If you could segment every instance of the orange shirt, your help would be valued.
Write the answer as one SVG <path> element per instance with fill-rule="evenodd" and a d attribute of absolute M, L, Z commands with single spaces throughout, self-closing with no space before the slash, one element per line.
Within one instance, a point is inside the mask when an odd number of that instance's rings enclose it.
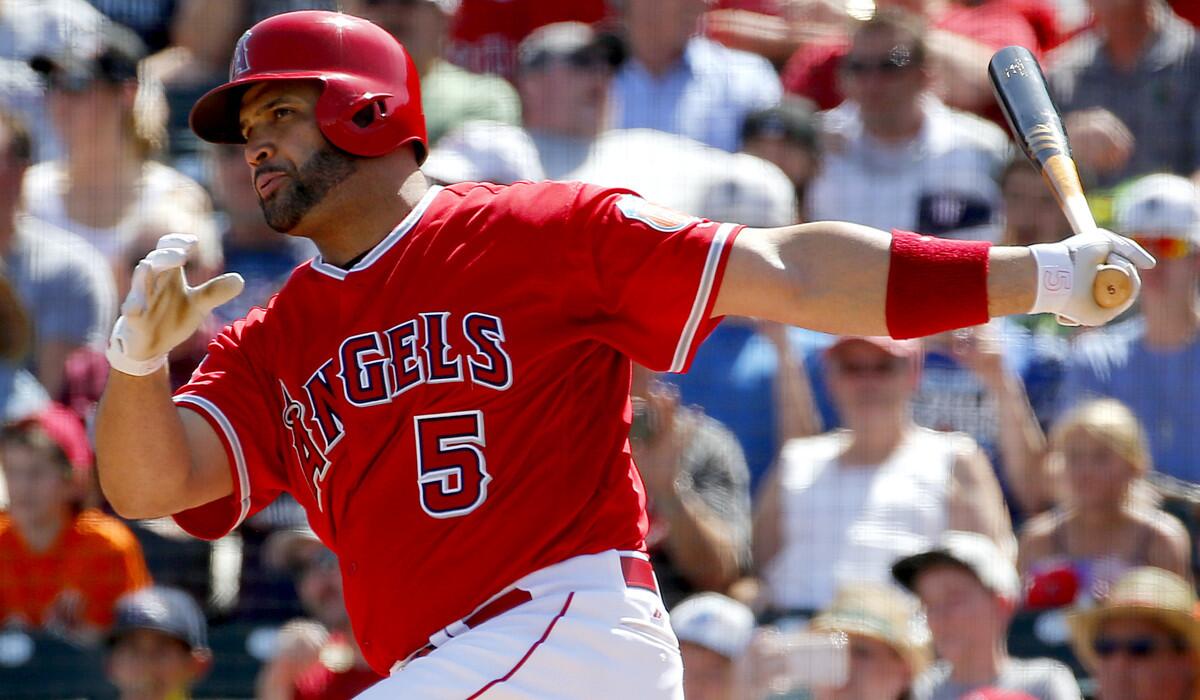
<path fill-rule="evenodd" d="M 84 601 L 79 620 L 104 628 L 112 625 L 115 601 L 123 594 L 150 584 L 150 579 L 139 543 L 131 531 L 119 520 L 94 510 L 80 512 L 46 552 L 31 551 L 6 512 L 0 514 L 0 625 L 17 617 L 35 628 L 45 625 L 48 609 L 62 591 L 77 591 Z"/>

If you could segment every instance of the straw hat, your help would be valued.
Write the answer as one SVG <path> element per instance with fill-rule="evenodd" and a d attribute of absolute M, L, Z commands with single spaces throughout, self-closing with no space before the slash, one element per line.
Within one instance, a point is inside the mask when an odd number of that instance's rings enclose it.
<path fill-rule="evenodd" d="M 913 600 L 895 588 L 879 585 L 857 584 L 842 587 L 830 606 L 812 619 L 811 630 L 826 632 L 839 632 L 871 638 L 891 646 L 907 664 L 914 676 L 920 674 L 931 662 L 930 634 Z"/>
<path fill-rule="evenodd" d="M 1104 621 L 1117 617 L 1139 617 L 1152 619 L 1171 630 L 1184 640 L 1193 653 L 1200 652 L 1200 620 L 1196 616 L 1198 600 L 1190 585 L 1175 574 L 1153 567 L 1140 567 L 1129 571 L 1118 580 L 1107 599 L 1096 607 L 1072 614 L 1068 619 L 1072 634 L 1072 645 L 1077 656 L 1090 668 L 1096 668 L 1098 658 L 1092 648 L 1099 629 Z"/>

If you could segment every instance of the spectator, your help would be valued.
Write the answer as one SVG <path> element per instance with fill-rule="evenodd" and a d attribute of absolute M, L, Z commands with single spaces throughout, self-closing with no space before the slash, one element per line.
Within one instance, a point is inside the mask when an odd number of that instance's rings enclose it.
<path fill-rule="evenodd" d="M 35 135 L 35 161 L 58 157 L 61 151 L 61 144 L 50 120 L 46 118 L 47 109 L 42 81 L 26 62 L 34 56 L 59 53 L 72 49 L 85 49 L 93 47 L 105 17 L 84 0 L 61 0 L 54 2 L 29 2 L 25 0 L 0 0 L 0 105 L 20 114 Z"/>
<path fill-rule="evenodd" d="M 520 111 L 518 98 L 510 83 L 497 76 L 472 73 L 443 59 L 447 36 L 460 0 L 353 0 L 343 10 L 366 18 L 383 27 L 404 45 L 421 76 L 421 95 L 429 143 L 434 144 L 453 127 L 470 120 L 488 120 L 514 124 L 520 124 Z"/>
<path fill-rule="evenodd" d="M 1127 572 L 1116 584 L 1108 598 L 1098 606 L 1078 612 L 1070 618 L 1072 644 L 1076 654 L 1096 677 L 1099 700 L 1193 700 L 1200 689 L 1200 621 L 1196 616 L 1197 599 L 1191 585 L 1171 573 L 1149 566 Z"/>
<path fill-rule="evenodd" d="M 1145 502 L 1145 477 L 1151 466 L 1144 430 L 1130 410 L 1115 399 L 1085 401 L 1059 420 L 1053 429 L 1051 459 L 1059 463 L 1050 471 L 1063 473 L 1064 500 L 1057 508 L 1031 521 L 1021 536 L 1019 563 L 1022 573 L 1032 580 L 1031 601 L 1049 595 L 1052 603 L 1065 604 L 1072 602 L 1068 593 L 1075 589 L 1087 600 L 1103 600 L 1112 585 L 1125 571 L 1140 566 L 1155 566 L 1190 579 L 1191 563 L 1189 536 L 1182 524 L 1169 514 Z M 1056 591 L 1046 586 L 1062 586 L 1063 576 L 1070 583 Z"/>
<path fill-rule="evenodd" d="M 632 189 L 650 201 L 688 213 L 714 218 L 726 212 L 731 201 L 759 198 L 750 208 L 748 223 L 763 226 L 783 226 L 794 221 L 794 196 L 785 175 L 772 165 L 746 154 L 734 155 L 705 146 L 685 137 L 646 129 L 606 130 L 607 102 L 615 56 L 589 26 L 579 23 L 559 23 L 539 28 L 520 45 L 517 85 L 522 102 L 525 129 L 488 121 L 469 122 L 445 137 L 422 167 L 427 176 L 442 182 L 478 180 L 506 183 L 522 179 L 569 179 Z"/>
<path fill-rule="evenodd" d="M 778 612 L 800 611 L 826 606 L 839 586 L 860 581 L 885 583 L 890 580 L 889 567 L 897 558 L 928 549 L 946 529 L 982 531 L 1003 547 L 1010 547 L 1013 539 L 1004 504 L 989 462 L 975 442 L 965 435 L 941 433 L 914 425 L 910 407 L 919 376 L 920 346 L 916 341 L 901 341 L 883 337 L 842 337 L 826 351 L 826 367 L 832 395 L 846 428 L 813 437 L 793 440 L 785 444 L 761 494 L 754 524 L 754 559 L 766 583 L 768 603 Z"/>
<path fill-rule="evenodd" d="M 914 399 L 914 421 L 919 425 L 943 431 L 961 431 L 975 439 L 994 466 L 1011 513 L 1016 517 L 1038 513 L 1053 503 L 1053 495 L 1042 472 L 1045 438 L 1039 416 L 1051 414 L 1063 373 L 1065 346 L 1058 338 L 1034 335 L 1015 322 L 999 319 L 988 324 L 927 338 L 919 390 Z"/>
<path fill-rule="evenodd" d="M 87 0 L 95 7 L 111 20 L 136 32 L 150 52 L 157 52 L 170 44 L 170 29 L 174 15 L 179 4 L 179 0 Z"/>
<path fill-rule="evenodd" d="M 1108 396 L 1126 403 L 1146 429 L 1154 469 L 1166 475 L 1193 483 L 1200 482 L 1200 414 L 1192 408 L 1200 390 L 1200 316 L 1196 293 L 1200 275 L 1200 258 L 1196 246 L 1200 239 L 1200 202 L 1195 186 L 1180 176 L 1151 175 L 1137 181 L 1124 190 L 1115 203 L 1116 230 L 1145 244 L 1158 259 L 1157 266 L 1142 276 L 1141 316 L 1124 323 L 1080 336 L 1070 357 L 1062 393 L 1062 407 L 1068 408 L 1088 397 Z"/>
<path fill-rule="evenodd" d="M 1021 154 L 1015 154 L 1005 165 L 999 177 L 999 181 L 1003 205 L 1003 232 L 1001 236 L 1001 245 L 1029 245 L 1058 241 L 1073 234 L 1069 224 L 1052 191 L 1036 168 Z"/>
<path fill-rule="evenodd" d="M 741 133 L 741 151 L 768 161 L 779 167 L 794 185 L 800 220 L 805 220 L 807 211 L 805 194 L 811 181 L 816 174 L 820 156 L 814 115 L 807 104 L 793 98 L 785 101 L 777 106 L 751 113 L 744 122 Z"/>
<path fill-rule="evenodd" d="M 258 676 L 256 697 L 262 700 L 339 700 L 352 698 L 381 679 L 366 663 L 351 631 L 343 595 L 342 580 L 336 557 L 306 525 L 299 529 L 277 531 L 267 539 L 265 555 L 270 563 L 291 572 L 302 604 L 311 619 L 295 619 L 280 630 L 275 656 L 262 668 Z"/>
<path fill-rule="evenodd" d="M 882 0 L 874 4 L 878 10 L 891 11 L 901 9 L 916 14 L 927 26 L 927 44 L 930 71 L 935 94 L 952 107 L 999 118 L 987 79 L 986 65 L 995 50 L 1010 45 L 1023 45 L 1038 54 L 1058 44 L 1061 39 L 1055 15 L 1057 3 L 1046 0 Z M 808 2 L 797 4 L 803 9 L 786 19 L 767 23 L 767 36 L 774 34 L 792 38 L 792 53 L 784 69 L 783 83 L 789 92 L 812 99 L 823 109 L 832 109 L 845 98 L 837 79 L 837 69 L 849 46 L 843 28 L 852 22 L 847 12 L 852 6 L 838 3 Z M 728 41 L 727 18 L 721 18 L 714 27 L 724 41 Z M 814 22 L 824 30 L 813 31 Z"/>
<path fill-rule="evenodd" d="M 253 306 L 264 306 L 279 289 L 295 267 L 314 252 L 306 241 L 294 239 L 273 230 L 265 222 L 256 192 L 246 175 L 246 166 L 243 148 L 224 144 L 208 147 L 208 155 L 211 168 L 213 197 L 223 222 L 221 240 L 225 270 L 240 273 L 246 282 L 243 291 L 234 301 L 217 308 L 214 313 L 223 324 L 244 317 Z"/>
<path fill-rule="evenodd" d="M 460 0 L 451 34 L 452 38 L 447 51 L 449 60 L 469 70 L 482 73 L 494 73 L 509 79 L 514 77 L 517 65 L 517 48 L 524 39 L 540 27 L 561 22 L 580 22 L 594 25 L 605 19 L 608 13 L 606 0 L 573 0 L 569 2 L 554 0 Z"/>
<path fill-rule="evenodd" d="M 918 679 L 914 689 L 914 700 L 957 700 L 973 692 L 990 688 L 1023 692 L 1039 700 L 1079 700 L 1082 695 L 1069 668 L 1049 659 L 1015 659 L 1008 656 L 1006 642 L 1010 621 L 1021 600 L 1021 587 L 1017 572 L 1010 558 L 999 550 L 991 540 L 976 533 L 951 531 L 944 533 L 933 548 L 897 561 L 891 568 L 895 580 L 918 596 L 921 601 L 940 661 Z"/>
<path fill-rule="evenodd" d="M 651 523 L 647 540 L 664 602 L 669 607 L 691 593 L 702 590 L 725 591 L 749 565 L 750 504 L 745 459 L 735 437 L 726 428 L 696 409 L 680 407 L 674 387 L 656 382 L 649 371 L 636 366 L 631 391 L 636 403 L 629 441 L 644 484 Z"/>
<path fill-rule="evenodd" d="M 910 698 L 913 682 L 929 664 L 928 631 L 916 615 L 916 609 L 911 600 L 890 587 L 858 584 L 841 588 L 829 607 L 812 619 L 811 630 L 846 634 L 848 642 L 849 664 L 847 681 L 838 688 L 813 688 L 813 700 L 898 700 Z"/>
<path fill-rule="evenodd" d="M 698 21 L 707 4 L 705 0 L 626 0 L 623 19 L 630 55 L 618 73 L 613 84 L 614 128 L 648 128 L 683 135 L 722 150 L 734 151 L 738 146 L 740 128 L 747 114 L 777 104 L 781 96 L 781 84 L 772 66 L 763 57 L 727 48 L 697 33 Z"/>
<path fill-rule="evenodd" d="M 31 139 L 22 122 L 10 113 L 0 109 L 0 257 L 6 276 L 29 314 L 33 333 L 32 351 L 28 364 L 49 394 L 56 397 L 61 394 L 67 357 L 83 346 L 98 347 L 104 342 L 115 313 L 115 288 L 110 270 L 97 260 L 98 254 L 85 240 L 19 212 L 21 183 L 32 154 Z"/>
<path fill-rule="evenodd" d="M 1182 21 L 1162 0 L 1132 0 L 1125 2 L 1089 0 L 1094 23 L 1048 57 L 1050 87 L 1070 135 L 1073 153 L 1085 178 L 1102 187 L 1110 187 L 1130 177 L 1163 170 L 1186 176 L 1200 173 L 1200 122 L 1194 117 L 1200 110 L 1200 47 L 1195 28 Z"/>
<path fill-rule="evenodd" d="M 106 671 L 110 682 L 118 689 L 120 700 L 189 700 L 192 689 L 212 666 L 212 654 L 207 645 L 207 623 L 195 601 L 182 590 L 158 586 L 152 586 L 123 596 L 116 604 L 115 623 L 110 637 Z"/>
<path fill-rule="evenodd" d="M 690 700 L 737 700 L 737 677 L 735 665 L 749 645 L 755 624 L 753 612 L 742 603 L 717 593 L 702 593 L 685 599 L 671 610 L 672 627 L 678 639 L 684 667 L 684 694 Z"/>
<path fill-rule="evenodd" d="M 26 358 L 31 342 L 32 329 L 28 314 L 12 285 L 4 274 L 0 272 L 0 424 L 21 420 L 43 409 L 50 401 L 44 389 L 28 371 L 22 368 L 22 362 Z M 7 507 L 7 494 L 3 487 L 3 479 L 0 475 L 0 511 Z"/>
<path fill-rule="evenodd" d="M 118 273 L 126 254 L 151 220 L 180 214 L 196 228 L 183 231 L 200 237 L 202 266 L 212 271 L 220 266 L 220 251 L 207 194 L 191 179 L 151 158 L 165 145 L 166 105 L 160 85 L 154 79 L 139 80 L 138 63 L 145 53 L 139 39 L 129 31 L 110 24 L 105 26 L 100 47 L 94 52 L 35 57 L 30 64 L 45 75 L 50 87 L 48 99 L 51 114 L 64 140 L 67 155 L 63 160 L 41 163 L 27 170 L 24 185 L 24 202 L 30 214 L 79 235 L 95 246 Z"/>
<path fill-rule="evenodd" d="M 8 512 L 0 515 L 0 622 L 50 630 L 82 642 L 94 642 L 113 622 L 113 605 L 119 596 L 150 583 L 139 545 L 130 531 L 115 518 L 81 507 L 81 495 L 90 475 L 92 454 L 80 419 L 58 405 L 51 407 L 33 417 L 0 430 L 0 457 L 10 500 Z"/>
<path fill-rule="evenodd" d="M 1007 137 L 999 128 L 975 116 L 949 109 L 931 92 L 925 34 L 919 23 L 905 13 L 891 11 L 877 13 L 854 32 L 850 50 L 840 64 L 839 76 L 848 100 L 824 114 L 823 167 L 811 185 L 808 198 L 812 219 L 846 220 L 877 227 L 915 230 L 926 234 L 978 238 L 995 238 L 1000 201 L 996 178 L 1007 155 Z"/>

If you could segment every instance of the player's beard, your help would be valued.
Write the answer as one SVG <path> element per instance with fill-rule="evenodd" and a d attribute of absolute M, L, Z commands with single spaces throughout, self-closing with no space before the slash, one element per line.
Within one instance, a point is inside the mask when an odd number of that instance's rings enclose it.
<path fill-rule="evenodd" d="M 328 192 L 352 175 L 357 170 L 357 162 L 353 156 L 327 145 L 314 154 L 296 170 L 283 170 L 290 180 L 267 200 L 259 199 L 267 223 L 273 230 L 286 233 L 295 228 L 309 211 L 324 199 Z"/>

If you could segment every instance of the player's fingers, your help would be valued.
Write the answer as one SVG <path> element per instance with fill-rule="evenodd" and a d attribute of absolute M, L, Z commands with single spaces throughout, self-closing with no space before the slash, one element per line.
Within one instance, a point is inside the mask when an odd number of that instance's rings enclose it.
<path fill-rule="evenodd" d="M 1137 243 L 1130 239 L 1111 232 L 1106 232 L 1112 243 L 1113 254 L 1119 256 L 1128 262 L 1139 268 L 1146 269 L 1153 268 L 1156 264 L 1155 258 Z"/>
<path fill-rule="evenodd" d="M 193 252 L 198 244 L 198 239 L 195 235 L 183 233 L 170 233 L 160 237 L 154 249 L 180 248 L 189 255 Z"/>
<path fill-rule="evenodd" d="M 162 248 L 152 251 L 142 260 L 151 266 L 151 269 L 156 273 L 173 268 L 181 268 L 186 264 L 188 256 L 188 249 L 179 247 L 171 247 L 169 248 Z"/>
<path fill-rule="evenodd" d="M 227 273 L 207 281 L 193 289 L 190 293 L 196 304 L 206 312 L 211 310 L 231 300 L 241 293 L 244 286 L 244 279 L 238 273 Z"/>
<path fill-rule="evenodd" d="M 127 316 L 137 316 L 145 311 L 149 292 L 150 265 L 142 260 L 135 268 L 131 278 L 131 285 L 130 290 L 121 307 L 121 314 Z"/>

